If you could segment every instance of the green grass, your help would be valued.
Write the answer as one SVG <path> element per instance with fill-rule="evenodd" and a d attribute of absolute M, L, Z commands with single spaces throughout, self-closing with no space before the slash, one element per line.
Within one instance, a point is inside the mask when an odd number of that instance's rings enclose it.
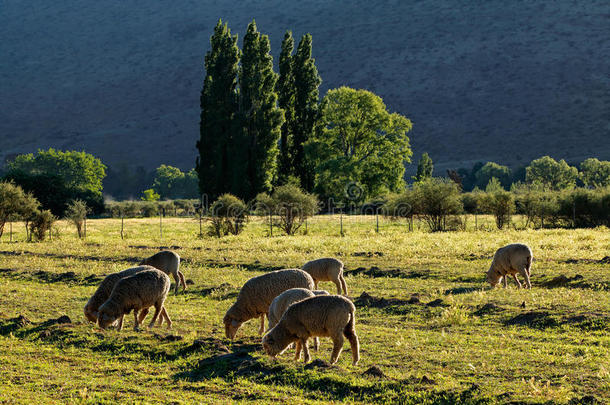
<path fill-rule="evenodd" d="M 306 235 L 269 237 L 265 224 L 254 220 L 243 235 L 223 238 L 198 238 L 199 222 L 189 219 L 164 218 L 162 239 L 158 219 L 126 219 L 124 241 L 120 237 L 120 219 L 89 220 L 87 241 L 77 240 L 73 227 L 63 222 L 58 223 L 59 235 L 42 243 L 24 243 L 23 224 L 14 224 L 13 244 L 5 233 L 0 242 L 0 402 L 16 403 L 107 402 L 183 403 L 270 402 L 325 403 L 332 401 L 426 403 L 566 403 L 592 396 L 602 403 L 610 400 L 610 264 L 602 259 L 610 254 L 610 233 L 607 228 L 570 230 L 520 230 L 494 231 L 491 217 L 478 217 L 485 230 L 474 231 L 471 217 L 469 232 L 428 233 L 421 230 L 406 232 L 406 224 L 382 220 L 377 234 L 373 217 L 344 217 L 344 237 L 339 234 L 339 217 L 321 217 L 310 219 Z M 361 342 L 361 363 L 353 368 L 348 344 L 335 368 L 318 362 L 305 367 L 288 353 L 274 361 L 263 354 L 255 321 L 244 324 L 235 343 L 225 340 L 222 317 L 246 279 L 276 268 L 301 266 L 305 261 L 322 256 L 336 256 L 345 262 L 349 294 L 357 306 L 356 329 Z M 175 327 L 134 332 L 129 315 L 123 332 L 101 330 L 86 321 L 81 310 L 103 276 L 128 267 L 162 247 L 176 247 L 183 260 L 181 270 L 193 283 L 185 294 L 170 295 L 166 305 Z M 533 249 L 532 291 L 517 290 L 510 281 L 508 289 L 487 289 L 483 276 L 497 247 L 512 242 L 526 242 Z M 313 360 L 329 360 L 332 342 L 323 338 L 319 352 L 312 351 Z M 570 280 L 554 289 L 546 283 L 563 274 Z M 363 374 L 374 365 L 385 374 L 380 378 Z M 407 302 L 413 294 L 419 294 L 420 305 Z M 56 323 L 61 314 L 69 317 L 72 323 Z M 320 287 L 335 292 L 333 283 L 322 283 Z M 372 300 L 357 299 L 366 290 Z M 424 305 L 438 299 L 443 301 L 437 306 Z"/>

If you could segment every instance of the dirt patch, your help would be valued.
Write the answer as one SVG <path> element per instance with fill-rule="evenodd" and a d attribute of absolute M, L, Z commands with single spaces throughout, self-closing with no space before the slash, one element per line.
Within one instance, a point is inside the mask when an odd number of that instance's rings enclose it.
<path fill-rule="evenodd" d="M 304 369 L 308 370 L 319 369 L 327 370 L 326 369 L 336 368 L 338 367 L 334 366 L 327 362 L 321 359 L 316 359 L 311 362 L 305 365 Z"/>
<path fill-rule="evenodd" d="M 504 311 L 504 309 L 492 303 L 488 303 L 478 308 L 474 313 L 474 315 L 480 316 L 489 315 Z"/>
<path fill-rule="evenodd" d="M 383 252 L 375 251 L 373 252 L 356 252 L 352 253 L 352 256 L 359 257 L 383 257 L 384 255 L 384 253 Z"/>
<path fill-rule="evenodd" d="M 193 285 L 195 284 L 193 280 L 191 279 L 186 279 L 185 283 L 188 285 Z"/>
<path fill-rule="evenodd" d="M 206 288 L 203 289 L 198 292 L 202 297 L 206 297 L 212 295 L 212 294 L 216 295 L 220 295 L 219 299 L 223 300 L 235 297 L 239 294 L 236 288 L 227 283 L 223 283 L 218 286 Z"/>
<path fill-rule="evenodd" d="M 544 329 L 552 327 L 556 327 L 560 324 L 558 320 L 546 311 L 532 311 L 520 314 L 506 321 L 505 325 L 509 326 L 511 325 L 526 326 L 538 329 Z"/>
<path fill-rule="evenodd" d="M 376 266 L 373 266 L 368 269 L 364 267 L 359 267 L 353 270 L 348 270 L 344 271 L 344 275 L 355 275 L 362 274 L 371 277 L 377 278 L 377 277 L 400 278 L 404 278 L 408 279 L 415 278 L 427 279 L 432 277 L 430 270 L 412 271 L 408 271 L 400 269 L 393 269 L 383 270 Z"/>
<path fill-rule="evenodd" d="M 563 287 L 567 285 L 571 282 L 576 281 L 582 280 L 585 278 L 581 275 L 578 274 L 573 277 L 568 277 L 564 275 L 560 275 L 546 282 L 542 283 L 542 286 L 548 288 L 552 288 Z"/>
<path fill-rule="evenodd" d="M 14 322 L 16 326 L 20 327 L 24 327 L 32 323 L 31 322 L 26 316 L 20 315 L 19 316 L 10 320 L 10 321 Z"/>
<path fill-rule="evenodd" d="M 442 307 L 449 306 L 447 303 L 446 305 L 442 299 L 437 299 L 427 303 L 426 306 L 431 307 Z"/>
<path fill-rule="evenodd" d="M 392 298 L 388 299 L 381 297 L 370 296 L 367 292 L 363 292 L 354 302 L 355 306 L 364 307 L 362 306 L 377 308 L 383 308 L 391 306 L 403 305 L 414 304 L 420 304 L 419 295 L 415 294 L 411 296 L 410 300 L 404 300 Z"/>
<path fill-rule="evenodd" d="M 163 335 L 155 333 L 154 336 L 161 341 L 168 342 L 174 342 L 183 340 L 183 337 L 179 335 L 173 335 L 171 334 L 167 335 Z"/>
<path fill-rule="evenodd" d="M 562 261 L 563 263 L 570 264 L 579 264 L 583 263 L 596 264 L 610 264 L 610 256 L 606 256 L 601 259 L 597 260 L 598 259 L 567 259 Z"/>
<path fill-rule="evenodd" d="M 483 260 L 483 259 L 488 260 L 492 259 L 492 256 L 484 255 L 475 255 L 474 253 L 470 253 L 470 254 L 463 256 L 463 259 L 468 261 Z"/>
<path fill-rule="evenodd" d="M 592 313 L 584 313 L 577 315 L 571 316 L 563 319 L 563 323 L 571 325 L 583 330 L 590 331 L 605 331 L 610 330 L 610 317 L 606 316 L 602 314 Z"/>
<path fill-rule="evenodd" d="M 598 263 L 603 264 L 610 264 L 610 256 L 605 256 L 605 257 L 597 261 Z"/>
<path fill-rule="evenodd" d="M 72 322 L 70 318 L 66 315 L 62 315 L 53 321 L 57 324 L 71 324 Z"/>
<path fill-rule="evenodd" d="M 482 289 L 479 287 L 456 287 L 444 291 L 445 296 L 446 295 L 452 295 L 465 294 L 477 291 L 479 291 Z"/>
<path fill-rule="evenodd" d="M 379 378 L 389 378 L 380 368 L 379 366 L 373 365 L 363 372 L 362 375 L 367 376 Z"/>

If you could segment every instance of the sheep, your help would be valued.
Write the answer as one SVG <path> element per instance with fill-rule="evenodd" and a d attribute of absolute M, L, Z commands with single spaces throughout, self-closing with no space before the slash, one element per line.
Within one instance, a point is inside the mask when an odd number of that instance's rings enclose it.
<path fill-rule="evenodd" d="M 317 296 L 308 298 L 289 306 L 277 325 L 267 332 L 262 341 L 263 347 L 266 353 L 273 357 L 281 353 L 294 341 L 297 345 L 295 359 L 299 361 L 302 349 L 304 353 L 304 363 L 309 362 L 310 358 L 308 346 L 308 339 L 313 336 L 329 336 L 333 342 L 333 349 L 331 357 L 331 364 L 335 364 L 343 348 L 344 336 L 349 340 L 352 353 L 352 362 L 355 367 L 359 360 L 359 341 L 355 329 L 355 305 L 348 299 L 339 295 L 331 295 L 329 296 Z"/>
<path fill-rule="evenodd" d="M 268 317 L 268 329 L 272 328 L 277 324 L 288 307 L 295 303 L 311 297 L 322 295 L 330 295 L 326 290 L 316 290 L 312 291 L 304 288 L 293 288 L 283 292 L 272 301 L 269 308 Z M 314 349 L 317 351 L 319 347 L 319 341 L 318 337 L 314 337 Z"/>
<path fill-rule="evenodd" d="M 311 275 L 314 280 L 316 290 L 317 289 L 319 281 L 332 281 L 336 286 L 337 290 L 337 294 L 341 295 L 341 290 L 343 290 L 343 295 L 347 296 L 348 292 L 346 283 L 343 274 L 344 265 L 340 260 L 333 258 L 320 258 L 322 259 L 313 260 L 308 262 L 303 265 L 302 269 Z"/>
<path fill-rule="evenodd" d="M 186 289 L 186 285 L 183 273 L 179 271 L 180 263 L 180 256 L 172 251 L 166 250 L 157 253 L 152 256 L 145 259 L 139 264 L 152 266 L 164 272 L 169 275 L 172 275 L 176 283 L 175 290 L 175 294 L 177 294 L 180 284 L 184 292 Z"/>
<path fill-rule="evenodd" d="M 150 266 L 137 266 L 115 273 L 108 275 L 100 284 L 98 288 L 93 295 L 88 301 L 84 308 L 84 315 L 91 323 L 97 323 L 98 317 L 98 309 L 108 298 L 117 282 L 123 278 L 145 270 L 154 268 Z M 141 320 L 147 315 L 148 309 L 141 312 Z"/>
<path fill-rule="evenodd" d="M 122 329 L 124 315 L 134 310 L 135 331 L 139 330 L 140 320 L 138 316 L 139 311 L 147 309 L 153 305 L 155 308 L 155 313 L 149 327 L 153 327 L 160 314 L 159 325 L 165 319 L 168 326 L 171 330 L 172 323 L 164 306 L 171 282 L 166 273 L 154 268 L 150 268 L 119 280 L 114 287 L 110 296 L 99 308 L 98 324 L 102 329 L 114 323 L 118 318 L 118 331 Z"/>
<path fill-rule="evenodd" d="M 503 278 L 505 289 L 507 286 L 507 276 L 511 275 L 520 289 L 522 285 L 516 277 L 517 273 L 521 274 L 525 280 L 527 288 L 531 289 L 530 277 L 530 273 L 533 256 L 531 250 L 527 245 L 521 244 L 510 244 L 498 249 L 494 255 L 493 260 L 487 274 L 487 281 L 493 287 L 499 284 Z"/>
<path fill-rule="evenodd" d="M 306 288 L 312 290 L 314 289 L 314 282 L 311 276 L 307 273 L 299 269 L 284 269 L 270 272 L 250 279 L 243 285 L 239 293 L 236 301 L 227 311 L 223 319 L 226 337 L 233 340 L 237 331 L 243 323 L 251 319 L 261 317 L 261 325 L 259 329 L 259 334 L 264 334 L 264 323 L 265 315 L 269 312 L 269 307 L 274 298 L 286 290 L 292 288 Z"/>

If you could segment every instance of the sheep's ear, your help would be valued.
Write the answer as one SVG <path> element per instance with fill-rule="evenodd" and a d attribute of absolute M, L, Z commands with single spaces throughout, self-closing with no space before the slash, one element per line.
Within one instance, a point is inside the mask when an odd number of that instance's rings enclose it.
<path fill-rule="evenodd" d="M 231 324 L 233 327 L 237 327 L 241 324 L 238 321 L 234 320 L 232 320 Z"/>

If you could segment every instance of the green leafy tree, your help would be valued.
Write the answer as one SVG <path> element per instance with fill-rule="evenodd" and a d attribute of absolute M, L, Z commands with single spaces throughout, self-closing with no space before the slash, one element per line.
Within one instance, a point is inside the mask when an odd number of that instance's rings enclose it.
<path fill-rule="evenodd" d="M 102 182 L 106 174 L 105 170 L 106 166 L 97 158 L 85 152 L 69 151 L 58 151 L 52 148 L 46 151 L 40 150 L 35 154 L 18 155 L 14 160 L 7 165 L 7 173 L 5 178 L 11 179 L 35 196 L 41 203 L 44 208 L 51 209 L 55 215 L 63 215 L 69 201 L 76 198 L 84 200 L 96 212 L 103 212 Z"/>
<path fill-rule="evenodd" d="M 432 177 L 433 167 L 433 161 L 429 156 L 427 152 L 424 152 L 421 157 L 418 163 L 417 172 L 414 178 L 415 181 L 422 181 L 425 179 Z"/>
<path fill-rule="evenodd" d="M 288 143 L 289 155 L 292 160 L 293 171 L 291 173 L 300 179 L 301 186 L 308 191 L 314 190 L 314 169 L 310 160 L 306 157 L 305 146 L 313 137 L 319 120 L 319 88 L 321 80 L 315 65 L 315 61 L 312 57 L 312 38 L 310 34 L 304 34 L 300 41 L 296 53 L 293 58 L 292 70 L 294 75 L 295 96 L 294 107 L 294 119 L 292 127 L 292 143 Z"/>
<path fill-rule="evenodd" d="M 485 187 L 485 192 L 490 193 L 498 192 L 499 191 L 503 190 L 503 188 L 499 180 L 495 177 L 491 177 L 491 178 Z"/>
<path fill-rule="evenodd" d="M 279 146 L 278 165 L 278 184 L 285 184 L 287 180 L 288 176 L 294 175 L 292 153 L 294 149 L 293 129 L 295 124 L 295 102 L 296 92 L 293 59 L 294 40 L 291 31 L 286 31 L 282 44 L 279 61 L 279 76 L 276 84 L 276 88 L 278 95 L 278 105 L 284 112 L 285 120 L 281 128 L 281 133 Z"/>
<path fill-rule="evenodd" d="M 276 216 L 277 220 L 277 225 L 288 235 L 293 235 L 299 230 L 307 218 L 315 214 L 318 209 L 318 201 L 315 195 L 305 192 L 301 188 L 294 184 L 286 184 L 276 188 L 271 196 L 261 192 L 257 197 L 258 211 L 264 214 L 270 212 Z"/>
<path fill-rule="evenodd" d="M 526 181 L 529 183 L 539 183 L 547 189 L 556 190 L 560 190 L 574 187 L 578 174 L 578 170 L 574 167 L 569 166 L 563 159 L 558 162 L 549 156 L 545 156 L 532 161 L 526 169 Z"/>
<path fill-rule="evenodd" d="M 507 189 L 509 188 L 512 180 L 511 170 L 507 166 L 503 166 L 498 164 L 494 162 L 488 162 L 480 168 L 475 174 L 476 181 L 475 186 L 482 189 L 486 187 L 489 182 L 495 177 L 500 183 L 502 188 Z"/>
<path fill-rule="evenodd" d="M 235 143 L 233 137 L 240 131 L 236 116 L 238 107 L 237 77 L 240 52 L 237 46 L 237 36 L 232 36 L 229 28 L 219 20 L 210 39 L 211 47 L 205 57 L 205 64 L 206 74 L 200 100 L 201 107 L 200 128 L 200 140 L 196 143 L 199 153 L 195 166 L 199 176 L 199 188 L 201 193 L 215 197 L 231 189 L 231 185 L 238 180 L 239 174 L 233 170 L 233 163 L 240 160 L 234 154 Z"/>
<path fill-rule="evenodd" d="M 579 177 L 586 187 L 597 188 L 610 186 L 610 161 L 601 161 L 595 158 L 588 158 L 581 163 L 580 167 L 581 171 Z"/>
<path fill-rule="evenodd" d="M 178 168 L 164 164 L 156 169 L 155 177 L 153 183 L 153 190 L 162 198 L 167 199 L 181 197 L 183 193 L 182 190 L 185 180 L 185 174 Z"/>
<path fill-rule="evenodd" d="M 0 237 L 2 236 L 6 222 L 8 221 L 23 220 L 32 216 L 37 211 L 40 204 L 31 194 L 27 193 L 19 186 L 11 182 L 2 181 L 0 184 Z"/>
<path fill-rule="evenodd" d="M 515 209 L 515 204 L 513 195 L 509 192 L 501 188 L 499 183 L 495 177 L 491 178 L 496 180 L 496 186 L 487 191 L 482 197 L 480 202 L 483 210 L 494 215 L 496 222 L 497 228 L 501 229 L 511 222 L 511 217 Z"/>
<path fill-rule="evenodd" d="M 413 184 L 412 189 L 406 192 L 413 195 L 407 200 L 411 201 L 413 213 L 421 217 L 427 224 L 432 232 L 442 231 L 447 229 L 447 218 L 461 213 L 463 209 L 460 193 L 459 186 L 450 180 L 433 177 Z"/>
<path fill-rule="evenodd" d="M 346 195 L 351 199 L 364 199 L 389 192 L 398 192 L 404 188 L 404 163 L 410 161 L 411 151 L 406 133 L 413 127 L 410 120 L 396 113 L 389 113 L 381 98 L 366 90 L 355 90 L 344 86 L 338 89 L 329 90 L 322 103 L 322 120 L 323 128 L 308 145 L 308 157 L 315 164 L 316 188 L 321 195 L 343 201 Z M 352 193 L 345 189 L 347 185 L 354 185 L 358 192 Z"/>
<path fill-rule="evenodd" d="M 252 199 L 260 192 L 267 192 L 271 190 L 272 182 L 277 173 L 278 142 L 284 117 L 283 112 L 277 105 L 277 94 L 275 90 L 277 74 L 273 72 L 273 61 L 270 52 L 270 43 L 267 35 L 261 35 L 257 30 L 256 24 L 253 20 L 248 26 L 247 32 L 244 38 L 239 77 L 240 92 L 239 105 L 243 142 L 239 142 L 245 159 L 240 161 L 244 166 L 245 172 L 235 191 L 246 200 Z"/>
<path fill-rule="evenodd" d="M 151 202 L 158 201 L 160 198 L 160 194 L 156 193 L 154 189 L 148 189 L 143 191 L 142 195 L 141 200 L 146 201 L 153 201 Z"/>

